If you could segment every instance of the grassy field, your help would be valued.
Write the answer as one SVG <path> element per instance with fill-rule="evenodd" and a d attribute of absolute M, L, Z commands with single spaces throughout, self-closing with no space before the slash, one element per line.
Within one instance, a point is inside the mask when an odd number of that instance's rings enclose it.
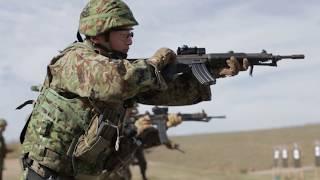
<path fill-rule="evenodd" d="M 320 170 L 314 168 L 314 157 L 313 155 L 314 141 L 320 138 L 320 125 L 305 125 L 307 126 L 267 130 L 252 131 L 248 132 L 226 133 L 208 134 L 176 137 L 172 137 L 173 141 L 179 144 L 184 153 L 174 150 L 169 150 L 164 147 L 153 148 L 147 153 L 148 165 L 148 169 L 147 174 L 150 180 L 189 180 L 193 179 L 210 180 L 214 179 L 221 180 L 266 180 L 275 179 L 276 175 L 281 176 L 281 179 L 289 179 L 296 180 L 300 179 L 313 180 L 320 179 Z M 273 147 L 280 145 L 286 145 L 289 149 L 293 147 L 293 143 L 297 143 L 300 147 L 302 152 L 302 162 L 303 168 L 272 169 L 272 154 Z M 6 175 L 4 179 L 13 180 L 18 179 L 19 169 L 19 165 L 17 160 L 18 150 L 14 153 L 9 155 L 7 161 L 7 168 L 4 173 Z M 141 179 L 137 167 L 132 167 L 133 175 L 135 180 Z M 20 149 L 17 144 L 8 146 L 15 149 Z M 291 158 L 288 165 L 292 166 Z"/>

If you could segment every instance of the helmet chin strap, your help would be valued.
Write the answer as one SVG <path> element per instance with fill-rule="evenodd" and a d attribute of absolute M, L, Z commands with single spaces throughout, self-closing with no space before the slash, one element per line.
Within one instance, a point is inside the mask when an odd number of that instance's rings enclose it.
<path fill-rule="evenodd" d="M 96 48 L 97 53 L 101 54 L 102 55 L 106 56 L 113 59 L 126 59 L 127 57 L 127 53 L 123 53 L 119 51 L 116 51 L 111 49 L 109 44 L 107 40 L 106 42 L 108 43 L 99 44 L 101 43 L 95 43 L 90 40 L 89 40 L 92 44 L 94 48 Z M 78 42 L 83 42 L 83 40 L 81 35 L 78 30 L 77 36 Z"/>
<path fill-rule="evenodd" d="M 83 39 L 79 31 L 77 33 L 77 38 L 78 42 L 83 42 Z"/>
<path fill-rule="evenodd" d="M 112 51 L 111 56 L 111 58 L 116 59 L 126 59 L 127 57 L 127 53 L 123 53 L 118 51 Z"/>
<path fill-rule="evenodd" d="M 94 46 L 99 52 L 99 54 L 106 56 L 113 59 L 126 59 L 127 57 L 127 53 L 124 53 L 117 51 L 111 49 L 108 43 L 106 44 L 94 44 Z"/>

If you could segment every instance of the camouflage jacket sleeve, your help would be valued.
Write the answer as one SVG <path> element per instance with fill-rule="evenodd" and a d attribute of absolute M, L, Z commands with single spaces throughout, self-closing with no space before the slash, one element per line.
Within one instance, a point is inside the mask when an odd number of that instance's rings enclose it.
<path fill-rule="evenodd" d="M 174 106 L 185 105 L 189 105 L 198 103 L 202 101 L 207 101 L 211 100 L 211 93 L 210 86 L 203 86 L 196 80 L 192 74 L 186 74 L 182 76 L 171 82 L 167 82 L 168 89 L 161 91 L 153 90 L 146 92 L 140 93 L 137 97 L 139 103 L 153 105 L 169 105 Z"/>
<path fill-rule="evenodd" d="M 113 60 L 99 54 L 89 48 L 81 47 L 73 48 L 66 51 L 66 53 L 55 59 L 55 57 L 49 67 L 51 78 L 50 87 L 51 87 L 58 91 L 70 92 L 78 95 L 82 97 L 89 97 L 103 101 L 114 102 L 116 103 L 133 97 L 138 93 L 146 91 L 153 88 L 157 89 L 158 87 L 157 79 L 154 73 L 154 69 L 143 60 L 138 60 L 134 62 L 130 62 L 127 60 Z"/>

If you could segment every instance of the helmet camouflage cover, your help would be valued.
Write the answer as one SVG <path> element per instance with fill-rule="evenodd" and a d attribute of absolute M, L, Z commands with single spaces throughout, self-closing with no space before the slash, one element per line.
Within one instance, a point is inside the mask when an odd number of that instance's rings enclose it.
<path fill-rule="evenodd" d="M 90 0 L 83 10 L 80 16 L 79 29 L 79 33 L 89 36 L 95 36 L 99 34 L 103 33 L 111 29 L 115 29 L 121 27 L 138 25 L 138 23 L 134 17 L 130 9 L 123 1 L 119 0 Z"/>
<path fill-rule="evenodd" d="M 6 126 L 7 124 L 6 120 L 4 118 L 0 118 L 0 127 Z"/>

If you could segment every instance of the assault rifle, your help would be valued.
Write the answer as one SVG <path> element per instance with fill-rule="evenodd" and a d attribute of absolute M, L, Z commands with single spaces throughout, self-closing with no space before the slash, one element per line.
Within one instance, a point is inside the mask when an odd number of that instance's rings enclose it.
<path fill-rule="evenodd" d="M 173 144 L 173 147 L 168 147 L 169 144 L 171 144 L 166 132 L 167 130 L 166 122 L 168 115 L 168 107 L 160 107 L 156 106 L 152 108 L 153 115 L 148 112 L 144 113 L 146 114 L 137 115 L 133 118 L 136 119 L 142 116 L 149 115 L 153 125 L 157 127 L 159 139 L 161 144 L 165 144 L 169 149 L 175 149 L 183 153 L 184 153 L 184 151 L 180 149 L 178 144 Z M 208 122 L 213 118 L 226 118 L 226 116 L 207 116 L 207 114 L 203 111 L 200 113 L 194 113 L 186 114 L 178 113 L 179 117 L 180 115 L 182 119 L 182 121 L 193 121 L 204 122 Z M 135 155 L 135 160 L 132 165 L 139 165 L 140 169 L 140 171 L 143 180 L 147 180 L 146 172 L 147 166 L 147 162 L 144 155 L 144 147 L 139 147 L 136 152 Z"/>
<path fill-rule="evenodd" d="M 166 67 L 162 72 L 163 78 L 170 80 L 174 79 L 183 74 L 192 73 L 199 82 L 204 85 L 211 85 L 216 83 L 216 77 L 207 69 L 213 69 L 225 67 L 228 67 L 226 61 L 233 55 L 239 62 L 241 66 L 243 63 L 243 59 L 247 58 L 250 64 L 250 75 L 252 75 L 254 66 L 272 66 L 276 67 L 279 60 L 286 59 L 304 59 L 305 56 L 303 54 L 289 55 L 275 55 L 268 53 L 264 50 L 260 53 L 251 53 L 235 52 L 231 51 L 227 53 L 214 53 L 206 54 L 205 48 L 192 47 L 184 46 L 177 48 L 177 60 L 175 64 Z"/>
<path fill-rule="evenodd" d="M 149 112 L 145 113 L 147 114 L 140 115 L 138 116 L 140 117 L 145 115 L 148 114 L 152 122 L 152 124 L 156 126 L 158 131 L 159 137 L 161 144 L 166 144 L 170 142 L 170 140 L 168 139 L 166 131 L 167 131 L 166 121 L 168 116 L 168 107 L 160 107 L 156 106 L 152 108 L 152 110 L 153 114 L 149 114 Z M 182 119 L 182 121 L 191 121 L 204 122 L 208 122 L 213 118 L 226 118 L 226 116 L 207 116 L 207 115 L 204 110 L 200 113 L 178 113 L 178 117 L 179 115 Z"/>

